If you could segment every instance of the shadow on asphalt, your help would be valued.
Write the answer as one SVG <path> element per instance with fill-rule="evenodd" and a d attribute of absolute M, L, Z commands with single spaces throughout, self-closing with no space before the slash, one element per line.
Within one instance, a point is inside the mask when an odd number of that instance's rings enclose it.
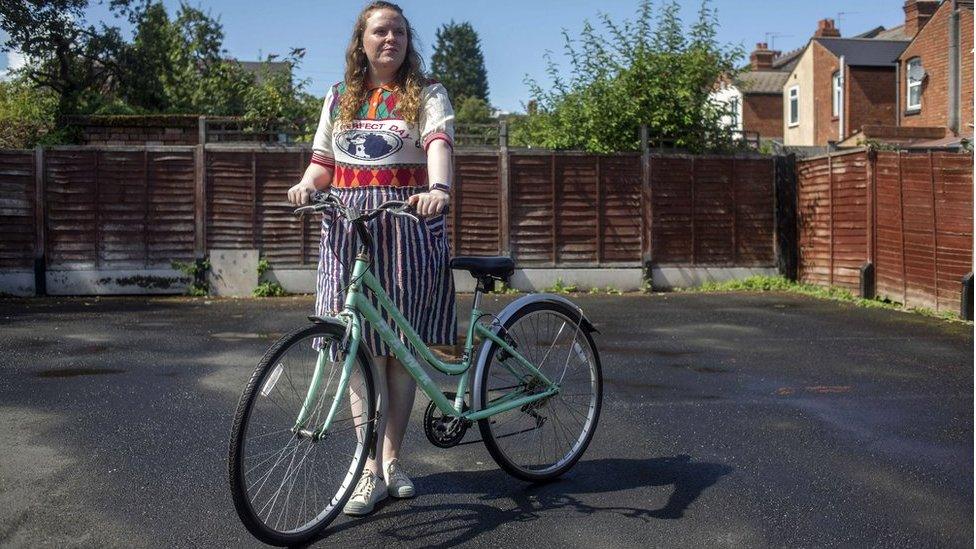
<path fill-rule="evenodd" d="M 534 521 L 553 511 L 563 511 L 584 516 L 611 513 L 648 522 L 655 519 L 680 519 L 691 504 L 707 489 L 734 469 L 724 464 L 695 462 L 689 455 L 642 459 L 602 459 L 580 462 L 562 479 L 544 484 L 526 485 L 500 470 L 469 472 L 445 472 L 415 478 L 414 482 L 423 496 L 404 505 L 390 504 L 391 498 L 384 501 L 372 516 L 349 521 L 327 530 L 317 542 L 349 529 L 365 528 L 374 535 L 388 536 L 412 546 L 453 546 L 469 541 L 504 524 Z M 624 492 L 652 486 L 674 486 L 664 505 L 651 507 L 651 503 L 629 500 L 613 506 L 597 506 L 586 503 L 581 496 L 589 494 Z M 445 499 L 437 496 L 471 493 L 486 504 L 456 502 L 428 505 L 422 504 L 425 499 Z"/>

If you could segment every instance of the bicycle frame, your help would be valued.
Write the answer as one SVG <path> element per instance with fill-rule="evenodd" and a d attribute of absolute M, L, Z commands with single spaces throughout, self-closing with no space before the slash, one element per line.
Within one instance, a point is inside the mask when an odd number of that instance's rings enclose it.
<path fill-rule="evenodd" d="M 473 305 L 461 362 L 444 362 L 436 357 L 397 308 L 375 277 L 368 269 L 369 259 L 363 252 L 356 257 L 343 310 L 335 317 L 347 326 L 348 342 L 338 388 L 325 422 L 312 434 L 317 440 L 327 431 L 338 409 L 341 398 L 348 389 L 349 378 L 361 343 L 363 319 L 370 323 L 425 393 L 443 414 L 475 421 L 547 398 L 558 393 L 559 388 L 504 339 L 479 322 L 480 316 L 478 293 Z M 544 385 L 544 390 L 531 394 L 516 390 L 494 400 L 481 410 L 463 410 L 463 399 L 468 387 L 475 335 L 494 342 Z M 382 317 L 380 312 L 364 294 L 363 289 L 370 289 L 377 298 L 378 304 L 390 317 L 424 361 L 443 373 L 454 376 L 460 375 L 455 399 L 452 403 L 430 377 L 419 362 Z M 304 429 L 309 413 L 317 399 L 327 363 L 327 350 L 319 350 L 319 355 L 306 398 L 294 427 L 295 432 Z M 518 378 L 525 378 L 505 362 L 501 363 Z"/>

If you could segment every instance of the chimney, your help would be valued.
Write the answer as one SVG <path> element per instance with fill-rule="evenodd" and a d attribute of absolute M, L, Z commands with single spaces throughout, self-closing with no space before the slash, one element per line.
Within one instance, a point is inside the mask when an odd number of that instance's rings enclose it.
<path fill-rule="evenodd" d="M 772 64 L 774 59 L 780 52 L 768 49 L 767 43 L 756 43 L 756 49 L 751 53 L 750 57 L 751 69 L 757 71 L 772 70 Z"/>
<path fill-rule="evenodd" d="M 818 28 L 814 34 L 814 38 L 825 37 L 840 37 L 841 35 L 839 30 L 834 25 L 834 19 L 823 19 L 818 22 Z"/>
<path fill-rule="evenodd" d="M 903 6 L 905 17 L 904 32 L 909 38 L 913 38 L 918 32 L 932 17 L 940 5 L 939 1 L 925 0 L 907 0 Z"/>

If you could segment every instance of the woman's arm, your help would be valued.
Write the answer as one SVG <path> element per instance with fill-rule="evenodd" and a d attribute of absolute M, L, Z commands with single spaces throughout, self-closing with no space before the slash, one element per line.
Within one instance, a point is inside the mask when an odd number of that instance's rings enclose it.
<path fill-rule="evenodd" d="M 428 181 L 430 185 L 438 183 L 451 187 L 453 183 L 453 150 L 450 144 L 441 138 L 430 143 L 427 150 L 427 161 Z M 430 216 L 440 214 L 450 202 L 450 194 L 440 190 L 434 190 L 411 196 L 409 202 L 415 206 L 419 214 L 423 216 Z"/>
<path fill-rule="evenodd" d="M 288 199 L 290 203 L 297 205 L 303 205 L 308 203 L 310 194 L 318 190 L 327 190 L 331 185 L 333 177 L 333 169 L 316 163 L 311 163 L 306 170 L 300 182 L 289 189 L 288 194 Z"/>

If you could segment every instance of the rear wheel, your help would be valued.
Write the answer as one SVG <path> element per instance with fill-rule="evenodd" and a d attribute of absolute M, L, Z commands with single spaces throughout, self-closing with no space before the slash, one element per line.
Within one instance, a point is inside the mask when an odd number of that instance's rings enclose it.
<path fill-rule="evenodd" d="M 342 354 L 336 349 L 344 334 L 343 326 L 322 323 L 297 330 L 285 336 L 269 349 L 253 373 L 241 397 L 232 430 L 229 454 L 229 475 L 233 500 L 240 519 L 253 535 L 266 543 L 283 546 L 307 542 L 317 537 L 336 517 L 351 494 L 363 469 L 374 431 L 376 397 L 370 362 L 363 351 L 358 354 L 349 379 L 349 387 L 342 395 L 330 428 L 320 438 L 311 435 L 325 421 L 337 393 L 343 366 Z M 303 429 L 296 431 L 294 427 L 306 400 L 316 367 L 320 360 L 323 368 L 317 396 L 307 404 L 308 418 Z"/>
<path fill-rule="evenodd" d="M 566 472 L 581 458 L 595 431 L 602 403 L 602 374 L 598 352 L 590 333 L 582 327 L 580 312 L 563 304 L 547 302 L 535 302 L 518 309 L 505 323 L 502 333 L 507 335 L 510 344 L 545 376 L 559 387 L 559 392 L 550 397 L 479 420 L 478 425 L 488 451 L 503 469 L 517 478 L 530 481 L 543 481 L 555 478 Z M 528 394 L 545 391 L 543 383 L 497 344 L 493 342 L 486 350 L 487 355 L 484 367 L 480 373 L 480 409 L 490 407 L 493 401 L 517 391 Z"/>

